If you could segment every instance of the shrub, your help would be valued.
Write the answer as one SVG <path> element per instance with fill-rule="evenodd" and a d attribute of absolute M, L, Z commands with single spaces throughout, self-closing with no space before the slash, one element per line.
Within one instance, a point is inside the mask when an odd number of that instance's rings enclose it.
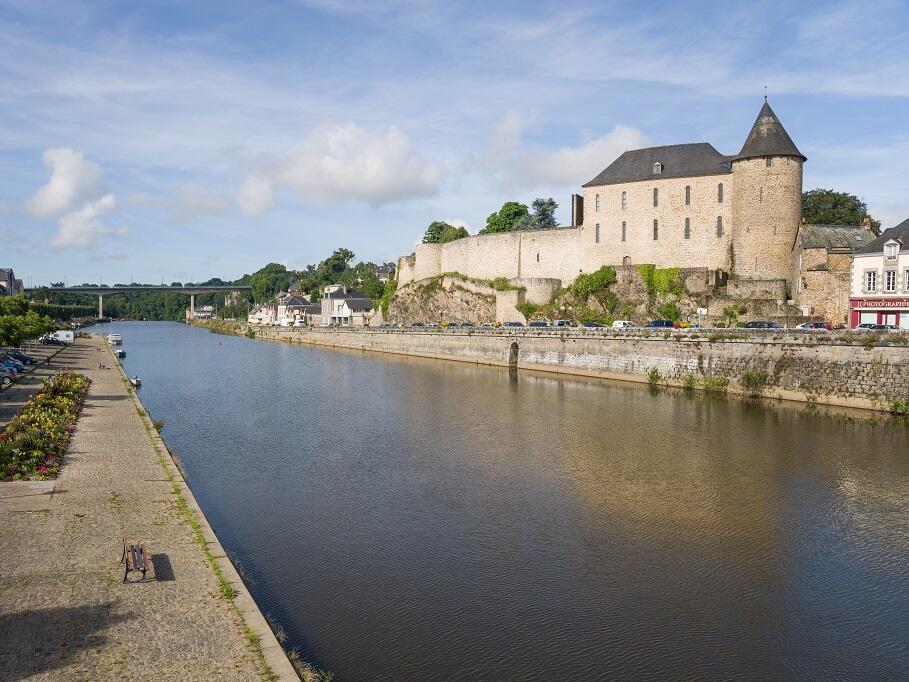
<path fill-rule="evenodd" d="M 64 370 L 48 378 L 39 392 L 31 398 L 0 434 L 0 480 L 43 480 L 54 476 L 58 473 L 64 453 L 75 426 L 75 422 L 88 390 L 89 380 L 85 376 Z"/>
<path fill-rule="evenodd" d="M 607 288 L 617 281 L 615 268 L 611 266 L 604 266 L 592 273 L 579 275 L 574 282 L 569 288 L 571 292 L 579 301 L 586 302 L 590 294 Z"/>
<path fill-rule="evenodd" d="M 895 399 L 890 402 L 890 413 L 897 416 L 909 417 L 909 398 L 904 399 Z"/>
<path fill-rule="evenodd" d="M 741 385 L 748 390 L 753 395 L 760 394 L 766 384 L 769 377 L 768 372 L 762 370 L 758 371 L 749 370 L 742 373 L 739 380 Z"/>
<path fill-rule="evenodd" d="M 251 327 L 247 327 L 247 328 L 244 334 L 247 338 L 254 339 L 256 338 L 256 334 L 255 330 Z"/>
<path fill-rule="evenodd" d="M 165 421 L 162 419 L 152 419 L 152 423 L 156 431 L 160 433 L 165 425 Z"/>
<path fill-rule="evenodd" d="M 682 381 L 684 388 L 690 390 L 694 388 L 696 384 L 696 380 L 694 375 L 689 372 L 684 376 Z"/>
<path fill-rule="evenodd" d="M 677 304 L 673 302 L 668 302 L 657 307 L 657 312 L 660 317 L 674 322 L 678 321 L 681 316 L 681 312 Z"/>
<path fill-rule="evenodd" d="M 538 305 L 528 301 L 525 301 L 519 304 L 518 304 L 517 308 L 525 318 L 529 320 L 540 308 Z"/>
<path fill-rule="evenodd" d="M 662 375 L 657 368 L 653 367 L 654 368 L 650 368 L 647 374 L 648 381 L 651 385 L 655 385 L 659 383 L 662 379 Z"/>
<path fill-rule="evenodd" d="M 727 390 L 729 383 L 729 379 L 723 376 L 710 376 L 704 378 L 702 382 L 704 390 L 708 392 L 725 393 Z"/>

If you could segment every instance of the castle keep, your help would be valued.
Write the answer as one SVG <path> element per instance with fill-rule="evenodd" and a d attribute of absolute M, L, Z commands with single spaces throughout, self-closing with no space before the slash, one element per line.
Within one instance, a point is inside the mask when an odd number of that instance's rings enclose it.
<path fill-rule="evenodd" d="M 725 156 L 708 143 L 681 144 L 627 151 L 583 187 L 583 195 L 572 196 L 572 226 L 472 236 L 444 244 L 419 244 L 412 255 L 399 259 L 399 286 L 453 271 L 477 279 L 507 278 L 527 287 L 528 300 L 544 303 L 553 289 L 570 284 L 579 274 L 593 272 L 603 266 L 652 264 L 658 267 L 704 268 L 706 284 L 713 287 L 729 281 L 740 295 L 784 300 L 800 291 L 792 253 L 799 248 L 802 189 L 802 167 L 806 159 L 793 142 L 769 104 L 765 101 L 739 153 Z"/>

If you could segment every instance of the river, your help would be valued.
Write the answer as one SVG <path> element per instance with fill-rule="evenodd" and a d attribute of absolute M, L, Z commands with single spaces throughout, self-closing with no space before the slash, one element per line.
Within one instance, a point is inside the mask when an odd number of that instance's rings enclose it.
<path fill-rule="evenodd" d="M 162 435 L 182 461 L 189 483 L 223 545 L 240 566 L 261 609 L 279 624 L 304 659 L 334 672 L 336 682 L 478 680 L 744 679 L 855 680 L 907 679 L 909 660 L 909 428 L 890 421 L 798 406 L 707 397 L 621 384 L 444 362 L 295 346 L 217 335 L 181 324 L 133 322 L 96 327 L 123 334 L 126 373 L 142 377 L 141 397 L 153 417 L 166 421 Z"/>

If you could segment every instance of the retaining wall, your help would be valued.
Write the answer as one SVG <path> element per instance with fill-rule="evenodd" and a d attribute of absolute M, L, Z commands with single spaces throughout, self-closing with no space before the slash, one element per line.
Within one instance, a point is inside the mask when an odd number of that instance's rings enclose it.
<path fill-rule="evenodd" d="M 702 386 L 704 378 L 727 377 L 729 393 L 751 392 L 740 384 L 743 372 L 767 372 L 764 396 L 871 409 L 888 409 L 891 400 L 909 398 L 909 346 L 903 344 L 863 343 L 855 336 L 826 340 L 811 334 L 765 334 L 739 339 L 737 334 L 705 336 L 688 332 L 670 332 L 648 336 L 640 332 L 620 335 L 608 332 L 587 333 L 581 330 L 540 332 L 492 330 L 351 330 L 319 329 L 279 330 L 265 328 L 257 330 L 257 337 L 299 343 L 504 366 L 508 366 L 513 344 L 517 344 L 517 368 L 645 382 L 653 369 L 659 372 L 661 384 L 684 385 L 689 374 Z"/>

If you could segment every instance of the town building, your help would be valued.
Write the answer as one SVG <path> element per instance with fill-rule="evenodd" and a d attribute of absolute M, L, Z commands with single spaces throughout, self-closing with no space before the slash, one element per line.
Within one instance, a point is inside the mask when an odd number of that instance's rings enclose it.
<path fill-rule="evenodd" d="M 862 225 L 849 226 L 837 225 L 814 225 L 801 222 L 795 248 L 792 252 L 792 280 L 795 288 L 793 296 L 798 302 L 802 315 L 811 318 L 821 318 L 836 323 L 847 322 L 851 285 L 851 265 L 853 252 L 873 241 L 877 237 L 871 229 L 870 220 L 866 218 Z"/>
<path fill-rule="evenodd" d="M 210 305 L 195 307 L 193 311 L 193 319 L 199 320 L 206 319 L 212 319 L 214 312 L 214 308 Z"/>
<path fill-rule="evenodd" d="M 13 268 L 0 268 L 0 295 L 14 295 L 23 292 L 24 288 L 22 280 L 16 278 L 12 269 Z"/>
<path fill-rule="evenodd" d="M 276 305 L 276 323 L 283 327 L 292 326 L 296 320 L 304 318 L 304 311 L 305 307 L 311 305 L 309 299 L 298 293 L 289 293 L 285 295 L 279 295 Z"/>
<path fill-rule="evenodd" d="M 853 328 L 862 323 L 894 325 L 909 330 L 909 218 L 898 225 L 886 230 L 878 237 L 855 251 L 852 257 L 850 311 L 849 327 Z"/>
<path fill-rule="evenodd" d="M 572 196 L 571 225 L 565 227 L 476 235 L 444 244 L 418 244 L 413 254 L 398 259 L 398 286 L 452 272 L 471 278 L 488 280 L 503 277 L 525 288 L 527 301 L 544 304 L 552 292 L 573 282 L 579 274 L 593 272 L 605 265 L 624 266 L 641 264 L 704 270 L 706 283 L 716 289 L 734 281 L 734 291 L 743 298 L 792 299 L 818 316 L 844 315 L 848 289 L 833 232 L 820 227 L 815 240 L 808 239 L 809 230 L 801 229 L 802 169 L 805 159 L 766 100 L 738 154 L 724 155 L 707 142 L 663 146 L 626 151 Z M 832 239 L 829 245 L 817 246 L 836 267 L 803 272 L 821 253 L 802 254 L 803 244 L 824 243 L 824 232 Z M 841 297 L 820 292 L 841 287 Z M 827 309 L 828 298 L 843 302 Z"/>
<path fill-rule="evenodd" d="M 361 293 L 344 285 L 335 284 L 323 287 L 320 325 L 325 326 L 368 326 L 374 315 L 372 300 Z"/>

